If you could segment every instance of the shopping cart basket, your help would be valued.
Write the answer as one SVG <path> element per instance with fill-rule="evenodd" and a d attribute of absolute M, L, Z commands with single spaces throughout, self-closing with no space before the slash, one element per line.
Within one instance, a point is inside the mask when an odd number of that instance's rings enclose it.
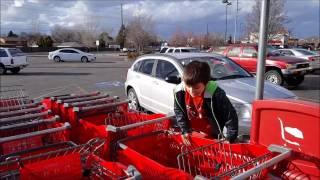
<path fill-rule="evenodd" d="M 151 179 L 162 175 L 163 179 L 168 179 L 177 178 L 171 174 L 173 168 L 178 174 L 184 172 L 194 177 L 196 176 L 210 179 L 218 178 L 227 179 L 233 177 L 237 179 L 252 178 L 256 178 L 265 175 L 266 168 L 273 165 L 290 156 L 291 151 L 282 147 L 272 146 L 268 149 L 263 146 L 248 144 L 227 144 L 223 141 L 218 142 L 211 140 L 207 140 L 196 137 L 191 137 L 191 146 L 186 146 L 182 143 L 181 134 L 171 134 L 167 132 L 158 132 L 152 134 L 128 138 L 119 142 L 122 151 L 118 151 L 118 158 L 120 162 L 133 164 L 142 174 L 144 178 Z"/>
<path fill-rule="evenodd" d="M 58 118 L 56 117 L 52 117 L 54 118 L 42 120 L 41 122 L 33 121 L 25 123 L 8 125 L 9 126 L 1 126 L 2 129 L 0 133 L 0 151 L 1 155 L 5 155 L 22 151 L 35 148 L 42 147 L 42 146 L 62 142 L 69 141 L 69 133 L 68 131 L 71 127 L 69 123 L 60 123 L 56 122 Z"/>
<path fill-rule="evenodd" d="M 73 133 L 72 131 L 71 139 L 78 143 L 82 143 L 94 137 L 104 138 L 108 145 L 105 149 L 104 158 L 114 160 L 116 157 L 114 152 L 116 151 L 116 142 L 121 139 L 131 136 L 136 136 L 141 134 L 148 133 L 161 130 L 165 130 L 169 129 L 172 116 L 166 116 L 162 114 L 148 114 L 136 112 L 119 112 L 117 113 L 108 113 L 106 119 L 100 119 L 80 120 L 77 126 L 75 126 Z M 78 136 L 79 133 L 82 136 Z"/>
<path fill-rule="evenodd" d="M 114 162 L 107 162 L 101 159 L 97 156 L 95 154 L 104 143 L 104 140 L 94 139 L 85 144 L 58 150 L 38 155 L 25 158 L 14 157 L 10 158 L 5 162 L 0 163 L 0 179 L 15 179 L 19 178 L 24 179 L 93 179 L 138 179 L 140 174 L 131 165 L 127 170 L 124 165 Z"/>
<path fill-rule="evenodd" d="M 115 102 L 119 101 L 119 97 L 116 96 L 112 97 L 107 96 L 109 95 L 104 95 L 102 96 L 96 97 L 92 97 L 96 99 L 91 100 L 87 100 L 79 101 L 74 102 L 74 100 L 67 101 L 63 101 L 65 102 L 61 108 L 60 110 L 63 120 L 71 120 L 75 117 L 73 109 L 75 107 L 88 107 L 98 105 L 115 103 Z"/>
<path fill-rule="evenodd" d="M 1 86 L 0 93 L 0 108 L 7 108 L 11 106 L 17 106 L 27 104 L 32 102 L 24 91 L 23 86 L 19 85 L 15 85 L 11 86 Z"/>

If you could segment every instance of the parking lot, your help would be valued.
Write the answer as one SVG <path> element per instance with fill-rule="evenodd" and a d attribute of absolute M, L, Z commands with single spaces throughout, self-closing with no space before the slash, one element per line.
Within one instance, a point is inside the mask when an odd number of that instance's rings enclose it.
<path fill-rule="evenodd" d="M 126 60 L 124 56 L 120 56 L 117 54 L 99 54 L 95 62 L 88 63 L 74 62 L 66 62 L 56 63 L 47 59 L 46 55 L 38 56 L 29 56 L 28 59 L 30 64 L 17 75 L 13 75 L 9 73 L 7 75 L 1 76 L 1 86 L 22 85 L 27 93 L 32 98 L 40 99 L 45 96 L 72 93 L 80 93 L 96 91 L 106 92 L 112 96 L 120 96 L 121 98 L 125 98 L 125 94 L 123 84 L 125 82 L 127 70 L 130 66 L 132 62 Z M 310 101 L 320 102 L 319 98 L 320 96 L 320 71 L 313 74 L 307 75 L 304 82 L 298 87 L 292 90 L 299 98 Z"/>

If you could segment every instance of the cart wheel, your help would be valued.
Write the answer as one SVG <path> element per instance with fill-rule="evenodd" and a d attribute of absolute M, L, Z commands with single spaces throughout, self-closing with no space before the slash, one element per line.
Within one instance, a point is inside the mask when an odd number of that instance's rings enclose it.
<path fill-rule="evenodd" d="M 18 74 L 19 73 L 21 69 L 18 67 L 16 68 L 14 68 L 10 70 L 13 74 Z"/>
<path fill-rule="evenodd" d="M 127 94 L 129 101 L 130 99 L 129 108 L 130 109 L 138 111 L 141 109 L 139 103 L 137 96 L 134 89 L 132 88 L 131 87 L 128 91 L 128 96 Z"/>

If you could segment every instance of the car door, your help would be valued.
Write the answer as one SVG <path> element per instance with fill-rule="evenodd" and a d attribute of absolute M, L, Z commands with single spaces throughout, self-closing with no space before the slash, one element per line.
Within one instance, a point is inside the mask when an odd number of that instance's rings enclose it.
<path fill-rule="evenodd" d="M 68 50 L 71 62 L 72 61 L 80 61 L 81 59 L 81 54 L 78 52 L 74 50 Z"/>
<path fill-rule="evenodd" d="M 61 49 L 57 55 L 61 58 L 61 60 L 67 61 L 70 60 L 70 55 L 69 50 L 63 49 L 62 51 Z"/>
<path fill-rule="evenodd" d="M 177 84 L 169 83 L 165 81 L 165 78 L 169 76 L 177 76 L 181 77 L 178 71 L 178 68 L 172 63 L 166 60 L 158 60 L 156 64 L 155 73 L 155 77 L 153 81 L 152 82 L 153 86 L 152 89 L 154 95 L 153 96 L 154 101 L 153 102 L 154 109 L 157 110 L 154 112 L 167 114 L 168 113 L 173 112 L 174 104 L 174 88 L 175 88 Z"/>
<path fill-rule="evenodd" d="M 139 102 L 141 106 L 149 110 L 153 111 L 155 109 L 152 109 L 153 105 L 153 100 L 154 92 L 150 89 L 152 89 L 153 83 L 152 83 L 154 79 L 153 74 L 153 67 L 155 63 L 155 60 L 153 59 L 146 59 L 141 61 L 141 63 L 137 73 L 135 74 L 136 84 Z"/>
<path fill-rule="evenodd" d="M 240 56 L 240 65 L 244 68 L 250 72 L 254 73 L 256 72 L 257 62 L 257 50 L 253 47 L 249 46 L 245 46 L 242 48 L 242 52 Z"/>

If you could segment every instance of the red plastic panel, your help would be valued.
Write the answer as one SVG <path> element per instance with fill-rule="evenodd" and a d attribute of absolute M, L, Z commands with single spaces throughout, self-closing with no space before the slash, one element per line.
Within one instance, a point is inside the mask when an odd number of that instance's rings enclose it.
<path fill-rule="evenodd" d="M 253 110 L 251 134 L 251 142 L 267 146 L 271 144 L 276 144 L 288 147 L 295 151 L 308 155 L 320 158 L 320 108 L 319 104 L 295 100 L 262 100 L 254 102 L 253 106 Z"/>
<path fill-rule="evenodd" d="M 286 179 L 320 179 L 320 108 L 319 104 L 295 100 L 262 100 L 254 102 L 253 107 L 252 125 L 251 134 L 251 143 L 255 143 L 267 146 L 271 144 L 276 144 L 288 147 L 294 151 L 294 152 L 290 158 L 280 163 L 273 173 L 277 176 Z"/>

